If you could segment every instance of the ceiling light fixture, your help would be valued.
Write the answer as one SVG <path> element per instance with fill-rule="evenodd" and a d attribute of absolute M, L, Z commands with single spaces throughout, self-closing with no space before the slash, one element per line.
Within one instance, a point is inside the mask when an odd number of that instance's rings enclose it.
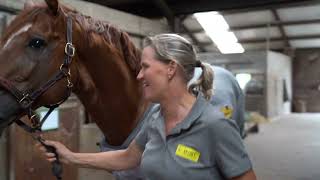
<path fill-rule="evenodd" d="M 229 26 L 225 20 L 222 15 L 215 11 L 210 11 L 212 12 L 195 13 L 194 15 L 199 23 L 205 31 L 206 33 L 212 40 L 217 46 L 221 53 L 225 54 L 236 53 L 243 53 L 244 49 L 237 39 L 233 32 L 229 31 Z"/>

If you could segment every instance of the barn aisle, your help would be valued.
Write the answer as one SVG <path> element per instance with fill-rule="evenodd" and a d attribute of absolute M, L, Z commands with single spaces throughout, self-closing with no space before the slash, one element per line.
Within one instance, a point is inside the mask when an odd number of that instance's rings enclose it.
<path fill-rule="evenodd" d="M 291 114 L 280 117 L 271 123 L 262 125 L 260 127 L 260 132 L 257 134 L 249 135 L 245 140 L 245 144 L 253 162 L 254 168 L 255 171 L 259 180 L 320 180 L 320 114 L 308 114 Z"/>

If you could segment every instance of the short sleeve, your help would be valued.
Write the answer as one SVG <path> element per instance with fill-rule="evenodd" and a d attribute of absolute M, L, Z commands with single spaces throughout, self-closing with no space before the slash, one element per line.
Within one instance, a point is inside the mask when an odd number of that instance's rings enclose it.
<path fill-rule="evenodd" d="M 252 165 L 247 152 L 246 151 L 241 137 L 238 130 L 237 126 L 235 122 L 228 119 L 220 119 L 214 123 L 213 127 L 214 139 L 215 163 L 216 163 L 219 170 L 224 177 L 229 178 L 235 177 L 240 175 L 246 172 L 252 168 Z"/>
<path fill-rule="evenodd" d="M 144 123 L 141 129 L 135 138 L 136 145 L 137 143 L 139 147 L 143 150 L 145 149 L 145 146 L 148 140 L 148 129 L 150 122 L 148 121 Z"/>

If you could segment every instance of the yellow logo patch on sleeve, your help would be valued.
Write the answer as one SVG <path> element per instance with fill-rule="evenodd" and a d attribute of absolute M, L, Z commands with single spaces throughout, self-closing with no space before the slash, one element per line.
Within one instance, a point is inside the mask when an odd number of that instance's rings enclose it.
<path fill-rule="evenodd" d="M 187 159 L 194 162 L 198 162 L 200 156 L 200 152 L 199 152 L 196 150 L 190 147 L 186 146 L 182 144 L 179 144 L 176 150 L 176 155 L 185 159 Z"/>
<path fill-rule="evenodd" d="M 230 119 L 232 117 L 233 109 L 229 106 L 227 105 L 221 108 L 221 112 L 223 112 L 225 117 L 226 118 Z"/>

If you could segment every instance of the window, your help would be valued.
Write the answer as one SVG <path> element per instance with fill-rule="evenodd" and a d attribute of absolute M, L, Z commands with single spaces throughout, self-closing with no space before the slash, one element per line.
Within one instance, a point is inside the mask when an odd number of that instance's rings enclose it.
<path fill-rule="evenodd" d="M 52 112 L 43 124 L 41 128 L 42 132 L 43 131 L 55 130 L 59 128 L 59 109 L 56 109 L 52 111 Z M 45 116 L 48 110 L 47 108 L 40 108 L 36 111 L 40 118 L 41 119 Z"/>
<path fill-rule="evenodd" d="M 244 90 L 244 89 L 246 85 L 251 79 L 252 78 L 251 74 L 247 73 L 238 73 L 237 75 L 236 73 L 236 78 L 242 90 Z"/>

